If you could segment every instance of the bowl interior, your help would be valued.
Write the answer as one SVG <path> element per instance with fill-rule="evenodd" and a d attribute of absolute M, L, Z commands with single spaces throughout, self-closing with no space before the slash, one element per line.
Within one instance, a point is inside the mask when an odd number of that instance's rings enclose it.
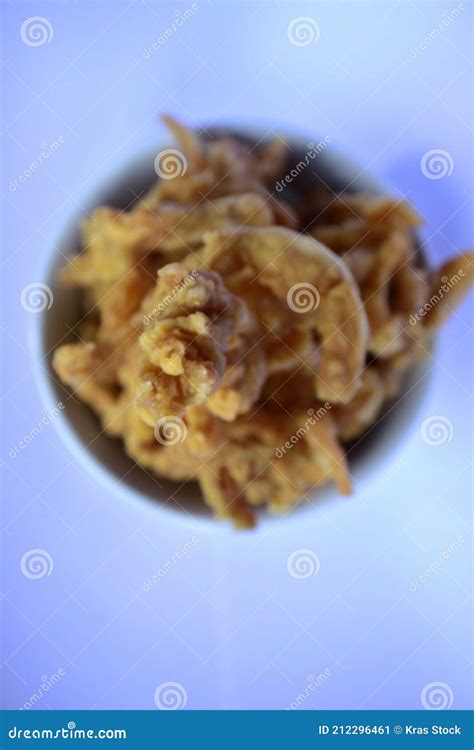
<path fill-rule="evenodd" d="M 51 309 L 32 317 L 36 326 L 33 338 L 40 390 L 49 410 L 61 402 L 67 406 L 54 421 L 65 443 L 96 477 L 123 494 L 149 500 L 167 510 L 186 514 L 190 520 L 207 520 L 211 515 L 202 500 L 196 482 L 173 483 L 149 473 L 127 456 L 119 439 L 115 440 L 103 434 L 97 419 L 91 410 L 75 398 L 61 385 L 51 368 L 51 360 L 55 347 L 71 339 L 71 330 L 80 317 L 80 292 L 60 287 L 57 280 L 59 270 L 64 263 L 64 257 L 80 251 L 80 219 L 99 205 L 107 205 L 124 209 L 141 197 L 157 179 L 154 169 L 154 159 L 159 150 L 171 144 L 167 143 L 147 150 L 112 175 L 93 193 L 81 201 L 81 209 L 71 216 L 53 246 L 41 277 L 53 291 L 54 303 Z M 409 432 L 426 392 L 428 369 L 426 364 L 420 363 L 410 373 L 406 381 L 403 397 L 396 406 L 388 403 L 383 419 L 355 446 L 350 449 L 350 469 L 357 489 L 367 478 L 384 465 Z M 386 191 L 376 180 L 328 145 L 317 156 L 309 169 L 304 170 L 290 187 L 294 195 L 315 185 L 320 180 L 337 192 L 348 190 L 382 194 Z M 264 138 L 269 128 L 223 127 L 202 130 L 203 137 L 210 138 L 223 133 L 236 135 L 253 146 Z M 308 153 L 308 143 L 318 143 L 318 139 L 281 133 L 288 144 L 288 169 L 298 163 Z M 337 496 L 336 491 L 329 486 L 313 492 L 319 502 Z M 313 505 L 302 501 L 294 511 L 299 514 Z M 285 200 L 292 197 L 285 192 Z"/>

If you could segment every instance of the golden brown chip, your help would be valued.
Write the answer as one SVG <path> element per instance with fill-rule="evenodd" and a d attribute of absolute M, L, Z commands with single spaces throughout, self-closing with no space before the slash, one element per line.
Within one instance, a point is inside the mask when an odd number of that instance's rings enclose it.
<path fill-rule="evenodd" d="M 344 263 L 328 249 L 313 239 L 287 229 L 286 228 L 244 229 L 232 234 L 220 232 L 206 234 L 202 260 L 204 264 L 217 270 L 225 278 L 229 278 L 232 289 L 232 272 L 244 265 L 252 269 L 253 278 L 248 287 L 239 284 L 238 291 L 257 315 L 259 311 L 259 299 L 269 297 L 277 304 L 280 315 L 288 322 L 289 330 L 307 329 L 314 334 L 314 348 L 320 348 L 318 368 L 315 374 L 315 390 L 318 398 L 347 402 L 357 389 L 366 358 L 368 333 L 366 317 L 356 284 Z"/>

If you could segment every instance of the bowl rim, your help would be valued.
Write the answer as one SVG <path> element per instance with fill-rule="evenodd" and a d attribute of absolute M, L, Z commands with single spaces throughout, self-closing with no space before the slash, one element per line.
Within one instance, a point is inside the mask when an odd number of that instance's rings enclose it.
<path fill-rule="evenodd" d="M 219 522 L 203 502 L 202 512 L 192 512 L 180 509 L 157 497 L 153 498 L 140 490 L 121 483 L 112 469 L 107 468 L 102 461 L 84 442 L 65 409 L 53 420 L 58 436 L 68 450 L 81 464 L 93 480 L 97 478 L 102 487 L 127 502 L 139 500 L 142 510 L 146 509 L 156 517 L 156 513 L 163 514 L 171 521 L 202 531 L 233 531 L 232 524 Z M 154 143 L 127 157 L 90 189 L 85 188 L 78 197 L 77 206 L 66 216 L 49 245 L 49 250 L 39 259 L 38 278 L 49 286 L 59 286 L 55 276 L 60 248 L 67 242 L 67 238 L 77 233 L 81 219 L 92 209 L 104 204 L 104 197 L 119 181 L 136 172 L 140 165 L 152 163 L 156 153 L 175 144 L 172 135 L 166 142 L 159 139 Z M 377 458 L 381 453 L 395 456 L 401 448 L 403 435 L 407 436 L 430 393 L 433 378 L 431 369 L 421 360 L 411 369 L 409 379 L 416 382 L 412 387 L 420 390 L 406 420 L 401 420 L 401 407 L 395 406 L 397 423 L 405 422 L 403 427 L 397 424 L 396 435 L 385 436 L 382 447 L 372 447 L 367 456 L 362 458 L 354 473 L 356 482 L 351 498 L 355 498 L 369 476 L 375 481 L 384 463 Z M 49 367 L 52 352 L 46 347 L 47 310 L 30 317 L 29 341 L 35 379 L 41 399 L 48 412 L 59 406 Z M 247 120 L 235 119 L 231 121 L 217 121 L 217 129 L 237 132 L 256 141 L 269 140 L 276 135 L 299 146 L 314 143 L 317 137 L 304 134 L 296 127 L 273 128 L 264 119 L 250 124 Z M 299 523 L 304 515 L 326 505 L 326 501 L 346 501 L 330 483 L 321 488 L 314 488 L 306 494 L 317 495 L 315 502 L 299 501 L 281 516 L 267 511 L 259 512 L 256 528 L 250 531 L 261 531 L 285 518 L 285 522 Z M 382 182 L 336 148 L 330 142 L 324 150 L 324 158 L 340 177 L 356 175 L 351 181 L 364 182 L 364 191 L 382 195 L 393 194 L 390 184 Z M 209 132 L 210 126 L 196 127 L 197 132 Z"/>

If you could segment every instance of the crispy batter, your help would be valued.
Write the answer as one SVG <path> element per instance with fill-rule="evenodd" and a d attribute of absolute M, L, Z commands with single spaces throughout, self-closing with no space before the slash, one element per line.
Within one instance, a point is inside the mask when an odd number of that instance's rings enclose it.
<path fill-rule="evenodd" d="M 444 263 L 432 276 L 430 289 L 426 296 L 428 309 L 424 321 L 425 328 L 429 331 L 437 329 L 451 313 L 454 307 L 459 304 L 471 288 L 474 281 L 474 253 L 467 251 Z M 422 308 L 421 300 L 419 300 L 420 308 Z"/>
<path fill-rule="evenodd" d="M 267 226 L 275 223 L 276 212 L 273 204 L 269 197 L 258 193 L 247 192 L 238 195 L 204 199 L 200 202 L 191 206 L 168 202 L 155 205 L 153 197 L 145 197 L 142 204 L 135 211 L 136 222 L 140 222 L 143 215 L 153 214 L 160 221 L 161 236 L 156 243 L 155 250 L 180 257 L 199 246 L 204 232 L 220 229 L 230 229 L 244 225 L 255 226 Z"/>
<path fill-rule="evenodd" d="M 53 366 L 60 379 L 67 385 L 86 403 L 98 413 L 101 417 L 106 414 L 108 410 L 114 406 L 117 396 L 110 370 L 110 358 L 112 354 L 108 348 L 98 346 L 95 342 L 67 344 L 60 347 L 55 351 L 53 359 Z"/>
<path fill-rule="evenodd" d="M 375 367 L 369 366 L 364 371 L 360 388 L 352 401 L 348 404 L 335 406 L 333 413 L 337 428 L 337 434 L 341 441 L 346 442 L 353 440 L 363 434 L 377 419 L 384 403 L 385 397 L 384 381 Z"/>
<path fill-rule="evenodd" d="M 182 264 L 168 264 L 158 272 L 157 286 L 147 300 L 142 310 L 148 323 L 138 339 L 144 355 L 143 366 L 137 381 L 137 407 L 142 418 L 152 426 L 164 414 L 183 415 L 187 407 L 211 398 L 210 411 L 229 420 L 251 406 L 259 395 L 265 372 L 263 357 L 257 352 L 248 357 L 246 350 L 257 327 L 244 301 L 227 291 L 220 276 L 214 272 L 194 269 L 189 273 Z"/>
<path fill-rule="evenodd" d="M 82 289 L 83 313 L 76 327 L 77 340 L 57 347 L 52 364 L 61 381 L 96 412 L 106 434 L 121 439 L 129 456 L 150 473 L 175 481 L 197 480 L 206 503 L 218 517 L 231 519 L 237 527 L 253 527 L 259 508 L 282 514 L 312 495 L 313 489 L 332 481 L 341 495 L 352 492 L 346 450 L 375 426 L 389 400 L 400 396 L 408 369 L 427 352 L 434 332 L 473 284 L 474 254 L 467 252 L 444 263 L 438 271 L 428 271 L 413 232 L 421 221 L 406 201 L 386 197 L 331 192 L 328 187 L 291 199 L 291 207 L 270 191 L 276 180 L 285 174 L 292 154 L 280 138 L 255 146 L 228 136 L 204 139 L 171 118 L 164 118 L 182 149 L 172 153 L 176 175 L 160 180 L 126 211 L 99 206 L 82 224 L 82 252 L 72 257 L 60 274 L 63 284 Z"/>
<path fill-rule="evenodd" d="M 343 450 L 337 441 L 335 427 L 328 413 L 316 419 L 304 413 L 298 413 L 295 420 L 290 420 L 284 412 L 265 407 L 252 416 L 245 415 L 223 426 L 224 443 L 208 456 L 204 466 L 197 474 L 206 500 L 221 517 L 233 517 L 237 503 L 240 514 L 249 519 L 253 518 L 251 508 L 266 505 L 275 513 L 285 512 L 300 500 L 312 487 L 333 480 L 342 494 L 350 494 L 350 484 L 346 461 Z M 295 436 L 299 439 L 290 441 Z"/>
<path fill-rule="evenodd" d="M 205 265 L 214 268 L 226 278 L 230 287 L 243 297 L 257 314 L 259 307 L 259 300 L 266 297 L 272 301 L 275 317 L 266 328 L 272 334 L 269 340 L 274 344 L 277 338 L 290 352 L 291 348 L 285 341 L 286 336 L 305 331 L 313 337 L 313 349 L 319 342 L 319 358 L 315 372 L 315 392 L 319 398 L 347 402 L 356 391 L 366 358 L 368 333 L 366 316 L 354 279 L 343 262 L 323 245 L 307 236 L 282 228 L 245 228 L 230 234 L 219 232 L 206 234 L 202 258 Z M 242 266 L 251 269 L 252 280 L 251 284 L 243 284 L 238 271 Z M 302 359 L 297 352 L 294 360 Z"/>

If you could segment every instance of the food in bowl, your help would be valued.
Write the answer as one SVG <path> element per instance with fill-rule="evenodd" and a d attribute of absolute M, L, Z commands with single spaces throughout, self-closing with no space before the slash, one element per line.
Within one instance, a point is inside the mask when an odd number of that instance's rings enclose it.
<path fill-rule="evenodd" d="M 281 139 L 254 145 L 224 135 L 207 142 L 170 118 L 165 118 L 181 147 L 159 153 L 155 167 L 162 178 L 128 210 L 100 206 L 82 223 L 82 249 L 60 272 L 61 283 L 81 290 L 84 313 L 75 330 L 76 340 L 56 348 L 52 364 L 63 383 L 97 414 L 107 435 L 121 438 L 128 455 L 147 470 L 177 482 L 198 480 L 204 500 L 219 518 L 230 518 L 237 527 L 253 527 L 259 507 L 284 514 L 318 487 L 332 481 L 343 495 L 352 493 L 347 448 L 373 428 L 389 401 L 400 395 L 407 372 L 428 351 L 434 332 L 473 282 L 473 253 L 462 253 L 433 272 L 423 262 L 414 232 L 421 220 L 405 200 L 329 189 L 322 181 L 301 193 L 280 189 L 289 155 Z"/>

